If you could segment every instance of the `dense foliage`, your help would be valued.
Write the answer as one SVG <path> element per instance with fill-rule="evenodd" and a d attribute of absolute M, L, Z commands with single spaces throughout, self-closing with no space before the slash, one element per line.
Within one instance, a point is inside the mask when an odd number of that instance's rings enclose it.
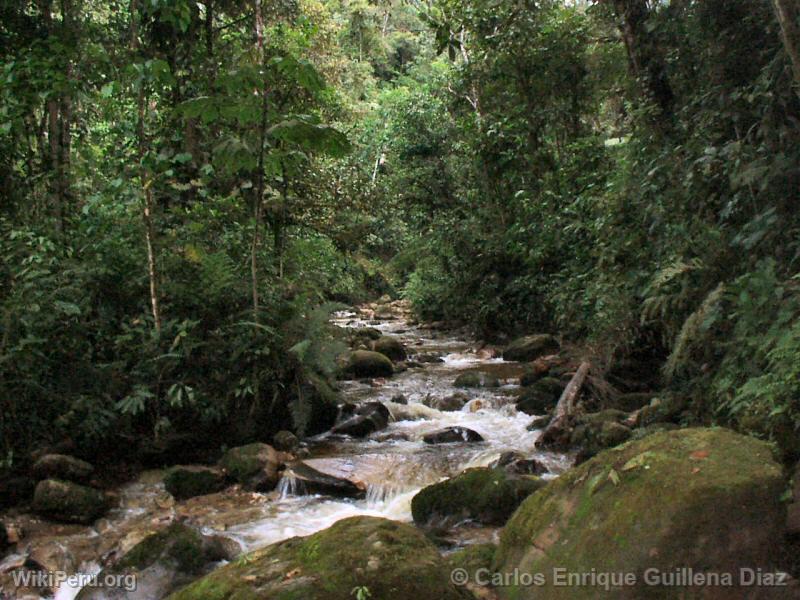
<path fill-rule="evenodd" d="M 131 449 L 119 439 L 145 443 L 184 432 L 210 432 L 209 442 L 266 437 L 281 427 L 314 430 L 314 395 L 326 396 L 339 348 L 325 325 L 332 301 L 354 303 L 386 292 L 410 298 L 421 317 L 473 324 L 488 339 L 539 330 L 558 332 L 587 350 L 612 374 L 646 380 L 692 397 L 698 419 L 722 422 L 780 441 L 787 453 L 800 453 L 798 235 L 797 201 L 800 194 L 800 111 L 797 18 L 789 2 L 600 0 L 592 2 L 461 0 L 205 0 L 39 0 L 0 6 L 0 175 L 2 179 L 0 297 L 0 451 L 6 464 L 18 464 L 35 445 L 72 439 L 83 449 Z"/>

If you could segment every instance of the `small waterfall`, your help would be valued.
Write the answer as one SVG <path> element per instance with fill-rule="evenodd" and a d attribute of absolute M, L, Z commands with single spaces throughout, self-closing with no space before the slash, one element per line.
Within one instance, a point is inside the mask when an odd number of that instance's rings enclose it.
<path fill-rule="evenodd" d="M 305 486 L 290 469 L 286 469 L 278 483 L 277 488 L 276 488 L 280 498 L 285 499 L 292 496 L 305 495 Z"/>

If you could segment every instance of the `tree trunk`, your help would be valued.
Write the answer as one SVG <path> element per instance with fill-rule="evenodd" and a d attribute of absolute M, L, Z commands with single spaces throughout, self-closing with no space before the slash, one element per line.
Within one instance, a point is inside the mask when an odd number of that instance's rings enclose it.
<path fill-rule="evenodd" d="M 266 82 L 266 76 L 263 72 L 264 82 L 261 92 L 262 96 L 262 115 L 259 132 L 259 147 L 257 181 L 253 205 L 254 227 L 251 248 L 251 271 L 252 305 L 255 323 L 259 323 L 259 279 L 257 253 L 260 243 L 260 227 L 264 188 L 264 167 L 268 104 Z M 255 26 L 257 50 L 257 60 L 260 68 L 264 69 L 264 26 L 261 0 L 255 0 Z"/>
<path fill-rule="evenodd" d="M 800 96 L 800 47 L 800 31 L 798 28 L 798 9 L 797 0 L 773 0 L 774 9 L 781 28 L 782 38 L 784 47 L 792 65 L 796 93 Z"/>
<path fill-rule="evenodd" d="M 143 197 L 142 215 L 144 224 L 151 309 L 156 332 L 160 334 L 162 324 L 159 297 L 159 277 L 156 253 L 154 216 L 154 200 L 152 190 L 152 182 L 146 166 L 146 159 L 148 151 L 148 141 L 146 135 L 146 121 L 147 101 L 146 82 L 142 81 L 138 92 L 137 103 L 138 120 L 137 125 L 137 135 L 140 183 L 142 187 Z M 130 8 L 131 14 L 131 44 L 133 55 L 137 54 L 139 48 L 138 33 L 138 0 L 131 0 Z"/>
<path fill-rule="evenodd" d="M 590 367 L 589 362 L 583 362 L 562 393 L 555 410 L 553 418 L 537 440 L 536 445 L 546 447 L 563 447 L 570 430 L 570 421 L 574 412 L 576 399 L 588 374 Z"/>

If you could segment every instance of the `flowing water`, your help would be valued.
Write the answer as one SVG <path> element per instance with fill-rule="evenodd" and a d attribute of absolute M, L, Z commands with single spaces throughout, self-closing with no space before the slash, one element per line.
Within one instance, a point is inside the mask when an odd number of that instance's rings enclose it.
<path fill-rule="evenodd" d="M 32 519 L 25 526 L 29 534 L 22 554 L 9 556 L 0 567 L 0 574 L 16 561 L 28 555 L 49 568 L 84 573 L 96 572 L 103 561 L 127 551 L 150 532 L 177 518 L 193 523 L 208 533 L 227 536 L 238 542 L 244 552 L 295 536 L 303 536 L 324 529 L 341 519 L 358 515 L 370 515 L 411 522 L 410 500 L 422 488 L 472 467 L 489 465 L 505 451 L 517 451 L 528 456 L 534 456 L 547 465 L 553 477 L 570 466 L 568 456 L 538 451 L 534 445 L 540 432 L 526 430 L 532 418 L 515 410 L 513 394 L 522 366 L 491 357 L 491 352 L 481 351 L 467 337 L 410 324 L 399 310 L 395 318 L 376 321 L 354 312 L 337 313 L 334 324 L 344 327 L 376 327 L 385 335 L 398 337 L 406 346 L 412 362 L 415 355 L 439 355 L 443 361 L 416 366 L 385 380 L 341 382 L 343 395 L 349 402 L 380 401 L 387 405 L 393 417 L 388 427 L 363 439 L 333 438 L 323 435 L 308 441 L 311 457 L 304 462 L 321 471 L 358 482 L 368 490 L 364 500 L 297 495 L 291 477 L 284 477 L 276 491 L 266 495 L 233 490 L 177 503 L 163 489 L 160 472 L 148 472 L 120 490 L 120 506 L 92 527 L 55 526 Z M 481 434 L 486 442 L 429 445 L 422 442 L 423 435 L 452 425 L 467 427 Z M 501 387 L 458 390 L 452 386 L 457 375 L 471 369 L 499 377 Z M 496 529 L 466 525 L 451 531 L 449 540 L 454 546 L 495 537 Z M 424 399 L 448 396 L 460 390 L 472 398 L 462 411 L 441 412 L 424 405 Z M 63 585 L 56 593 L 56 600 L 71 600 L 79 591 Z M 393 403 L 392 399 L 402 393 L 408 404 Z"/>

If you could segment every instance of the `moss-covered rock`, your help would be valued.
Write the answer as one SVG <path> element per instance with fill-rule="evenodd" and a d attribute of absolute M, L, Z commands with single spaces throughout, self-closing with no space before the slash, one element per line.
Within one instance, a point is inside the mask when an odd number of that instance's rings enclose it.
<path fill-rule="evenodd" d="M 394 372 L 394 367 L 391 360 L 386 356 L 378 352 L 363 350 L 358 350 L 351 353 L 348 364 L 345 369 L 346 374 L 356 377 L 384 377 L 391 376 Z"/>
<path fill-rule="evenodd" d="M 450 412 L 462 410 L 464 407 L 470 400 L 469 396 L 462 392 L 457 392 L 445 397 L 438 397 L 428 396 L 423 400 L 423 404 L 440 411 Z"/>
<path fill-rule="evenodd" d="M 414 521 L 419 524 L 431 524 L 435 522 L 455 522 L 466 519 L 471 519 L 485 524 L 502 525 L 526 497 L 543 486 L 542 480 L 532 477 L 511 477 L 502 469 L 476 468 L 465 471 L 457 476 L 422 489 L 412 500 L 411 508 Z"/>
<path fill-rule="evenodd" d="M 564 385 L 556 378 L 546 377 L 529 386 L 523 388 L 516 405 L 517 410 L 526 414 L 533 415 L 542 415 L 547 413 L 555 407 L 563 390 Z"/>
<path fill-rule="evenodd" d="M 34 464 L 32 468 L 32 472 L 35 477 L 40 480 L 45 479 L 56 479 L 81 483 L 88 483 L 94 471 L 94 467 L 90 463 L 68 455 L 58 454 L 46 454 L 38 459 Z"/>
<path fill-rule="evenodd" d="M 393 361 L 402 361 L 406 359 L 407 355 L 405 347 L 397 338 L 389 336 L 382 336 L 373 343 L 373 350 L 387 357 Z"/>
<path fill-rule="evenodd" d="M 228 560 L 234 558 L 218 539 L 204 536 L 194 529 L 181 523 L 175 523 L 160 531 L 152 534 L 135 546 L 118 561 L 98 574 L 98 581 L 105 581 L 109 575 L 127 576 L 130 581 L 135 581 L 135 589 L 100 587 L 86 587 L 77 595 L 77 600 L 148 600 L 162 598 L 210 571 L 213 564 L 223 559 Z"/>
<path fill-rule="evenodd" d="M 201 466 L 176 466 L 168 470 L 164 478 L 165 489 L 175 498 L 181 500 L 193 497 L 215 493 L 221 491 L 225 486 L 225 477 L 223 472 L 219 469 Z"/>
<path fill-rule="evenodd" d="M 276 450 L 286 452 L 294 452 L 298 449 L 300 442 L 295 434 L 287 430 L 283 430 L 278 432 L 273 436 L 272 443 L 273 446 Z"/>
<path fill-rule="evenodd" d="M 487 374 L 474 371 L 470 371 L 458 375 L 454 382 L 454 387 L 461 388 L 495 388 L 500 386 L 500 382 L 498 378 L 492 375 Z"/>
<path fill-rule="evenodd" d="M 644 571 L 651 568 L 666 572 L 688 567 L 697 571 L 739 574 L 739 567 L 772 569 L 783 531 L 785 514 L 779 500 L 784 485 L 780 466 L 774 461 L 768 444 L 722 429 L 689 429 L 659 433 L 605 452 L 556 479 L 526 500 L 504 528 L 494 565 L 499 572 L 545 573 L 548 577 L 544 587 L 504 587 L 499 590 L 502 599 L 596 598 L 602 593 L 603 598 L 744 598 L 735 588 L 661 588 L 644 586 Z M 605 592 L 593 586 L 553 586 L 552 572 L 557 567 L 574 573 L 605 572 L 635 573 L 638 584 Z"/>
<path fill-rule="evenodd" d="M 645 427 L 657 423 L 671 422 L 675 423 L 679 421 L 682 414 L 685 410 L 687 406 L 687 400 L 684 396 L 667 395 L 657 398 L 653 398 L 648 405 L 640 409 L 637 414 L 636 425 L 640 427 Z"/>
<path fill-rule="evenodd" d="M 503 353 L 503 359 L 507 361 L 533 361 L 542 356 L 559 351 L 560 345 L 554 336 L 547 334 L 536 334 L 517 339 L 507 346 Z"/>
<path fill-rule="evenodd" d="M 89 524 L 104 514 L 109 508 L 107 499 L 104 493 L 98 490 L 71 482 L 53 479 L 40 481 L 34 492 L 33 507 L 34 512 L 51 519 L 71 523 Z"/>
<path fill-rule="evenodd" d="M 269 445 L 260 442 L 229 449 L 221 459 L 220 464 L 228 475 L 235 481 L 251 489 L 259 491 L 270 491 L 276 486 L 279 479 L 284 457 Z"/>
<path fill-rule="evenodd" d="M 450 583 L 449 570 L 436 549 L 421 532 L 406 524 L 373 517 L 354 517 L 339 521 L 330 528 L 305 538 L 293 538 L 261 549 L 219 569 L 171 596 L 170 600 L 345 600 L 353 597 L 353 589 L 366 588 L 374 599 L 463 600 L 469 596 Z"/>
<path fill-rule="evenodd" d="M 447 563 L 451 570 L 456 569 L 465 569 L 469 574 L 474 576 L 475 572 L 480 569 L 491 569 L 496 551 L 497 547 L 495 544 L 487 543 L 473 544 L 457 551 L 446 557 Z"/>

